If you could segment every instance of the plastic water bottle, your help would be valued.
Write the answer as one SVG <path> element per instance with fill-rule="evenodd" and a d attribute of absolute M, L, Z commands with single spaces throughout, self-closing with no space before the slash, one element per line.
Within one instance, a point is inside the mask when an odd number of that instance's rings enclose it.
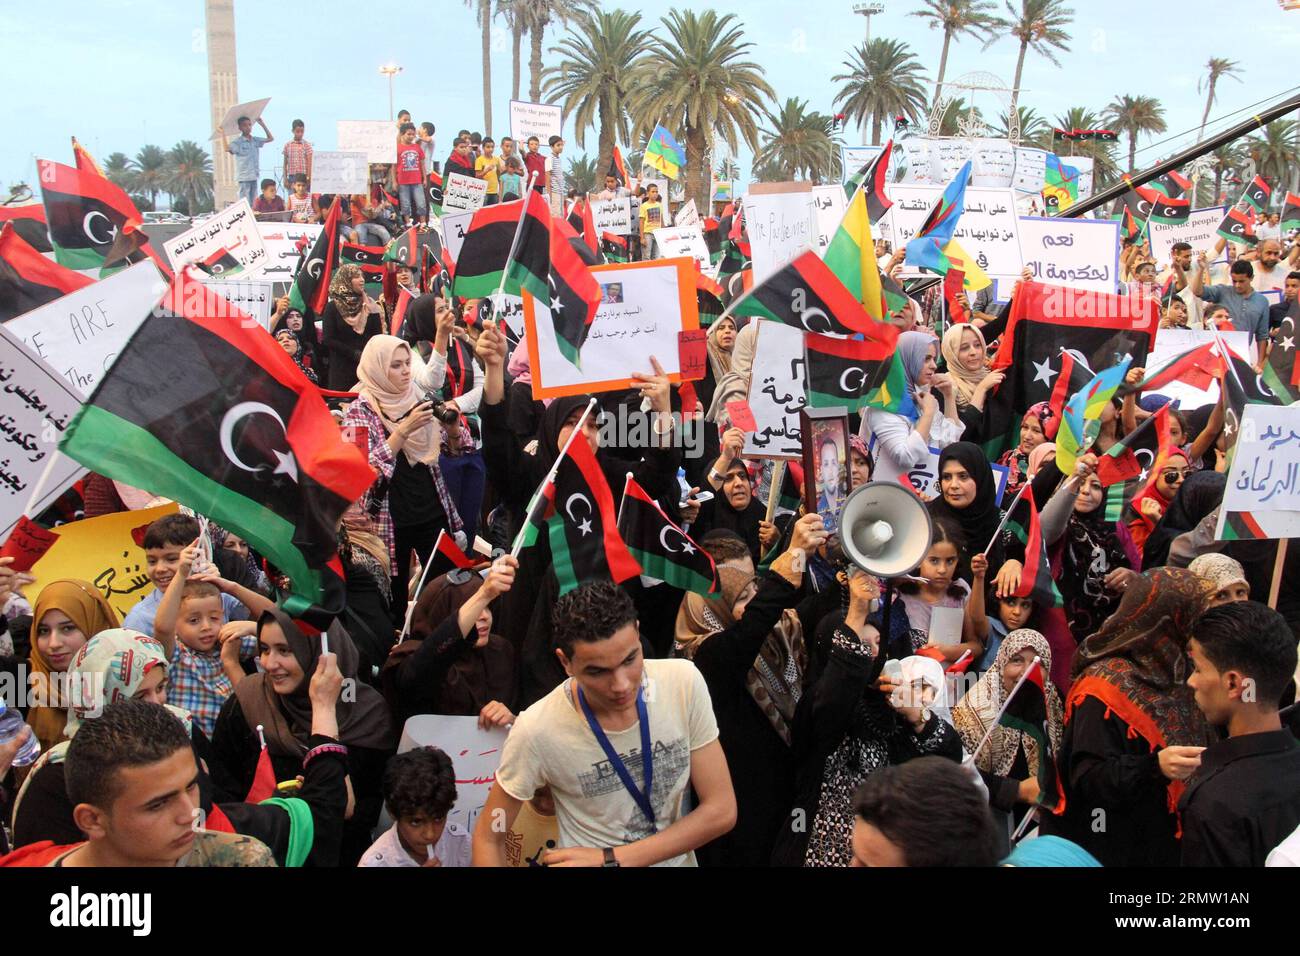
<path fill-rule="evenodd" d="M 21 714 L 15 709 L 9 708 L 1 697 L 0 700 L 0 745 L 7 743 L 24 731 L 26 724 Z M 35 762 L 41 754 L 41 746 L 34 733 L 19 750 L 13 762 L 14 767 L 25 767 Z"/>
<path fill-rule="evenodd" d="M 692 487 L 687 479 L 685 469 L 680 467 L 677 469 L 677 480 L 679 487 L 680 493 L 679 502 L 685 502 L 689 496 Z"/>

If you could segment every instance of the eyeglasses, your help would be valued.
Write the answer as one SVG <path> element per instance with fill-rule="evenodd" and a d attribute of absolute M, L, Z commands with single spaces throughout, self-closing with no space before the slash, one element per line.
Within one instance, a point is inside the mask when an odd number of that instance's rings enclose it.
<path fill-rule="evenodd" d="M 1165 482 L 1171 484 L 1180 482 L 1186 478 L 1191 474 L 1191 470 L 1181 470 L 1171 469 L 1163 472 L 1162 476 Z"/>

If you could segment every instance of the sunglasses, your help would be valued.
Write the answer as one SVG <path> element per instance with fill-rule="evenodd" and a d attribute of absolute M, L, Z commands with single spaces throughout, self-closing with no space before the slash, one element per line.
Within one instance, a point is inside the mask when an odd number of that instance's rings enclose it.
<path fill-rule="evenodd" d="M 1191 470 L 1177 470 L 1171 469 L 1163 472 L 1162 476 L 1165 482 L 1170 484 L 1180 482 L 1185 479 L 1191 474 Z"/>

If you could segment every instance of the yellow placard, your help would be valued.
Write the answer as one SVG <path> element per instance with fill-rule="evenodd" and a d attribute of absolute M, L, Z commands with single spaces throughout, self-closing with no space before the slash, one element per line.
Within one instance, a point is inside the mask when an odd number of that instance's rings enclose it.
<path fill-rule="evenodd" d="M 36 581 L 22 590 L 33 605 L 43 586 L 53 581 L 68 578 L 84 580 L 93 583 L 105 597 L 121 619 L 154 589 L 148 574 L 144 550 L 136 544 L 132 532 L 141 529 L 161 517 L 178 512 L 175 502 L 149 509 L 123 512 L 72 522 L 52 529 L 60 537 L 31 569 Z"/>

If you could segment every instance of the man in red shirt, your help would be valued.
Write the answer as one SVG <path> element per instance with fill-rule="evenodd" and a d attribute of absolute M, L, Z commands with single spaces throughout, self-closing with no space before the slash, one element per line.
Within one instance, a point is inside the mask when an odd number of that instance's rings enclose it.
<path fill-rule="evenodd" d="M 533 178 L 533 189 L 538 192 L 544 192 L 547 187 L 548 181 L 546 166 L 546 157 L 539 152 L 539 138 L 535 136 L 530 136 L 527 141 L 528 152 L 523 157 L 527 175 Z"/>

